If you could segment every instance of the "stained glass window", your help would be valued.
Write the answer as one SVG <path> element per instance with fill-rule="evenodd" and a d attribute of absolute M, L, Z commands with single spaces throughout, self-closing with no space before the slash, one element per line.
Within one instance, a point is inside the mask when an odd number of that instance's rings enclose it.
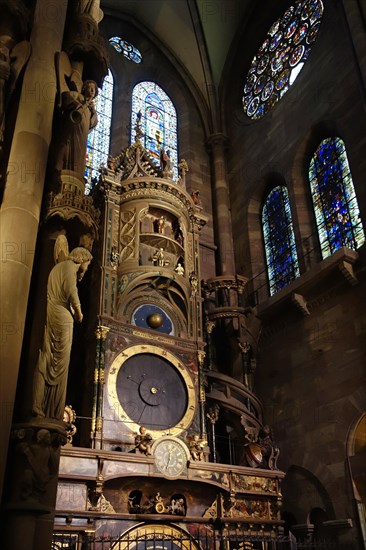
<path fill-rule="evenodd" d="M 286 10 L 282 17 L 275 21 L 269 30 L 266 37 L 257 54 L 252 61 L 244 86 L 243 105 L 245 114 L 252 119 L 259 119 L 272 109 L 294 82 L 303 67 L 318 33 L 324 9 L 321 0 L 298 0 Z"/>
<path fill-rule="evenodd" d="M 312 158 L 309 169 L 309 177 L 320 245 L 323 259 L 329 256 L 343 246 L 353 249 L 359 248 L 365 241 L 365 237 L 347 156 L 344 143 L 339 137 L 323 139 Z"/>
<path fill-rule="evenodd" d="M 122 53 L 126 58 L 136 63 L 140 63 L 142 59 L 142 55 L 138 49 L 127 41 L 123 40 L 119 37 L 113 37 L 109 39 L 110 43 L 118 53 Z"/>
<path fill-rule="evenodd" d="M 169 155 L 171 164 L 173 167 L 173 179 L 178 180 L 178 174 L 177 127 L 177 120 L 176 111 L 172 102 L 168 96 L 156 83 L 150 81 L 146 81 L 138 84 L 134 87 L 132 97 L 131 138 L 133 143 L 135 140 L 135 128 L 138 113 L 141 113 L 141 129 L 144 135 L 143 140 L 144 146 L 159 165 L 162 148 Z"/>
<path fill-rule="evenodd" d="M 276 186 L 269 194 L 265 202 L 262 212 L 262 223 L 268 274 L 269 281 L 270 293 L 272 295 L 288 284 L 300 275 L 292 221 L 288 191 L 285 186 Z"/>
<path fill-rule="evenodd" d="M 109 152 L 110 134 L 112 115 L 113 83 L 113 77 L 110 70 L 104 81 L 102 89 L 99 89 L 98 95 L 95 101 L 98 118 L 98 125 L 89 133 L 87 145 L 86 160 L 85 177 L 87 181 L 86 186 L 86 195 L 90 192 L 94 181 L 99 178 L 99 168 L 101 164 L 106 164 Z"/>

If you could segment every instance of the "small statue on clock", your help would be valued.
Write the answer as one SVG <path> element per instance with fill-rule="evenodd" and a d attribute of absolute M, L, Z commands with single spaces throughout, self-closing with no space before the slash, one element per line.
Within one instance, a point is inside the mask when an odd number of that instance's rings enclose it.
<path fill-rule="evenodd" d="M 145 427 L 141 426 L 139 430 L 139 434 L 136 435 L 135 440 L 135 447 L 136 451 L 137 451 L 148 456 L 152 454 L 151 452 L 151 448 L 153 441 L 152 436 L 147 432 Z"/>
<path fill-rule="evenodd" d="M 203 442 L 200 438 L 198 433 L 195 433 L 189 442 L 189 447 L 192 460 L 197 461 L 203 461 L 204 459 L 204 447 Z"/>

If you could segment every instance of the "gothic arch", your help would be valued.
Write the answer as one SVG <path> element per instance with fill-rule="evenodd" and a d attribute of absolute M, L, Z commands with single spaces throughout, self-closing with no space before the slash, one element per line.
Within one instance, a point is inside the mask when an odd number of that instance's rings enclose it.
<path fill-rule="evenodd" d="M 177 550 L 198 550 L 199 546 L 189 532 L 173 524 L 149 523 L 142 523 L 124 532 L 111 548 L 111 550 L 124 550 L 130 549 L 139 550 L 139 548 L 143 548 L 147 550 L 156 548 L 156 542 L 163 540 L 165 541 L 170 540 L 172 549 Z"/>
<path fill-rule="evenodd" d="M 284 510 L 291 510 L 294 515 L 300 524 L 305 524 L 310 522 L 309 518 L 312 510 L 316 508 L 321 508 L 327 515 L 329 519 L 335 519 L 335 513 L 332 501 L 322 482 L 309 470 L 303 467 L 296 465 L 292 465 L 287 471 L 285 479 L 283 482 L 284 506 Z M 300 493 L 302 495 L 301 499 L 297 498 Z"/>
<path fill-rule="evenodd" d="M 358 517 L 360 525 L 364 538 L 366 538 L 366 497 L 365 470 L 364 463 L 366 456 L 366 410 L 351 425 L 347 440 L 347 462 L 350 479 Z"/>

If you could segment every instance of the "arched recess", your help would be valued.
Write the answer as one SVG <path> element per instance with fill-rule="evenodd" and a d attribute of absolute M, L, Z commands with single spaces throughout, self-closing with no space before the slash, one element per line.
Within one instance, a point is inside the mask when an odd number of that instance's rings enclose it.
<path fill-rule="evenodd" d="M 159 542 L 164 541 L 164 547 L 169 540 L 169 548 L 172 550 L 199 550 L 199 546 L 191 535 L 185 530 L 173 524 L 149 523 L 141 524 L 128 530 L 123 533 L 113 546 L 111 546 L 111 550 L 154 550 L 159 546 Z"/>
<path fill-rule="evenodd" d="M 351 481 L 353 494 L 364 545 L 366 548 L 366 471 L 365 467 L 366 459 L 366 411 L 364 411 L 360 417 L 352 425 L 348 435 L 347 446 L 347 459 L 348 469 Z"/>
<path fill-rule="evenodd" d="M 314 526 L 313 529 L 313 540 L 321 540 L 327 538 L 327 530 L 323 527 L 324 522 L 329 520 L 328 514 L 320 507 L 316 506 L 310 512 L 308 518 L 310 524 Z"/>
<path fill-rule="evenodd" d="M 321 508 L 327 515 L 328 519 L 334 519 L 335 515 L 334 508 L 330 496 L 321 482 L 312 472 L 300 466 L 292 465 L 288 470 L 282 485 L 284 498 L 283 509 L 288 510 L 295 516 L 299 524 L 310 524 L 310 512 L 316 508 Z M 298 498 L 301 493 L 301 499 Z"/>

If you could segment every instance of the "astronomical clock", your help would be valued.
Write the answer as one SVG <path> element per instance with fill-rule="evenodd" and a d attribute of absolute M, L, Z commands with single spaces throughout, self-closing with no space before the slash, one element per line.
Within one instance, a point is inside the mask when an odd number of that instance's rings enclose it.
<path fill-rule="evenodd" d="M 103 429 L 99 431 L 97 411 L 95 422 L 94 445 L 113 450 L 117 447 L 126 452 L 134 450 L 136 437 L 141 427 L 146 428 L 154 442 L 167 435 L 181 438 L 185 443 L 189 433 L 196 432 L 205 437 L 204 417 L 199 405 L 200 387 L 203 378 L 199 374 L 199 352 L 203 351 L 199 262 L 199 231 L 206 221 L 201 208 L 197 208 L 185 187 L 185 171 L 180 169 L 179 181 L 173 181 L 169 168 L 163 172 L 153 161 L 138 140 L 110 162 L 101 184 L 105 195 L 105 230 L 102 258 L 101 311 L 102 324 L 106 333 L 103 353 L 105 357 L 103 397 L 99 403 L 96 396 L 95 411 L 99 408 L 103 421 Z"/>
<path fill-rule="evenodd" d="M 170 165 L 158 166 L 139 141 L 140 131 L 137 124 L 135 143 L 110 160 L 102 174 L 97 189 L 103 205 L 103 226 L 99 257 L 93 256 L 100 268 L 99 307 L 91 414 L 90 448 L 65 447 L 61 458 L 57 522 L 59 533 L 76 513 L 75 531 L 84 527 L 113 537 L 122 535 L 116 548 L 128 546 L 128 540 L 140 541 L 144 548 L 164 540 L 181 549 L 186 539 L 190 549 L 200 545 L 198 530 L 202 528 L 207 541 L 206 527 L 213 524 L 241 526 L 266 536 L 280 528 L 280 484 L 283 474 L 276 469 L 277 450 L 269 433 L 259 441 L 263 425 L 261 404 L 250 389 L 255 363 L 257 325 L 255 316 L 239 302 L 247 279 L 236 275 L 201 281 L 199 247 L 200 231 L 207 219 L 196 197 L 187 192 L 185 185 L 186 162 L 178 163 L 179 179 L 173 180 Z M 229 360 L 232 354 L 227 346 L 224 359 L 215 345 L 223 341 L 223 328 L 233 331 L 231 340 L 237 348 L 237 360 L 233 368 L 218 364 Z M 72 505 L 67 499 L 72 493 Z"/>

